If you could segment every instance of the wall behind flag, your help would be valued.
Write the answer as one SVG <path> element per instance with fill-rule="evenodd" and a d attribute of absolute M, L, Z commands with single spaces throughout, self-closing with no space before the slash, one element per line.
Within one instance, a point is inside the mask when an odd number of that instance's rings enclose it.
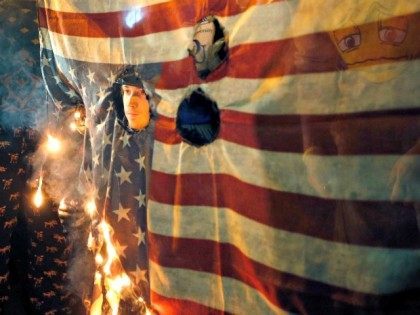
<path fill-rule="evenodd" d="M 1 124 L 5 126 L 32 126 L 39 120 L 45 119 L 46 115 L 45 96 L 45 88 L 42 83 L 40 67 L 39 53 L 38 22 L 37 18 L 36 5 L 34 1 L 2 1 L 0 5 L 0 17 L 1 21 L 0 36 L 0 45 L 1 49 L 0 60 L 0 110 L 1 108 L 0 118 Z"/>

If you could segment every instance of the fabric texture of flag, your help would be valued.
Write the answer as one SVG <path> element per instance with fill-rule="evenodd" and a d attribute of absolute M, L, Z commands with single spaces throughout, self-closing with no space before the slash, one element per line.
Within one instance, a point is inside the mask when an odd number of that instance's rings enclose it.
<path fill-rule="evenodd" d="M 38 0 L 41 44 L 41 64 L 45 81 L 59 113 L 82 103 L 86 107 L 91 152 L 85 151 L 93 167 L 84 171 L 91 177 L 98 206 L 113 226 L 120 256 L 127 271 L 146 297 L 150 286 L 150 303 L 162 314 L 328 314 L 415 313 L 419 311 L 420 267 L 419 235 L 420 169 L 420 121 L 419 58 L 420 5 L 419 1 L 329 0 L 277 1 L 273 0 L 171 1 L 67 1 Z M 120 71 L 127 65 L 139 66 L 142 77 L 160 98 L 157 117 L 150 129 L 133 135 L 118 124 L 111 91 Z M 214 142 L 198 148 L 182 141 L 175 124 L 177 110 L 184 98 L 200 87 L 217 105 L 220 111 L 220 132 Z M 208 15 L 216 17 L 227 33 L 229 50 L 227 60 L 203 81 L 198 77 L 188 50 L 193 37 L 194 25 Z"/>

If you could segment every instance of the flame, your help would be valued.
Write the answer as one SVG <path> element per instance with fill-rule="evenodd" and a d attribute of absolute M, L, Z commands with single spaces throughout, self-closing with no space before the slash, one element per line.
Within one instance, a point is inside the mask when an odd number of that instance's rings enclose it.
<path fill-rule="evenodd" d="M 60 210 L 64 210 L 67 209 L 67 206 L 65 202 L 65 198 L 62 198 L 59 204 L 59 208 Z"/>
<path fill-rule="evenodd" d="M 74 119 L 77 120 L 81 119 L 81 112 L 80 111 L 76 111 L 75 113 L 74 111 Z"/>
<path fill-rule="evenodd" d="M 105 222 L 107 221 L 102 221 L 99 226 L 100 230 L 101 231 L 104 238 L 106 249 L 107 254 L 108 256 L 105 264 L 103 268 L 104 271 L 106 275 L 110 275 L 111 273 L 111 269 L 110 271 L 111 266 L 114 261 L 114 260 L 118 259 L 118 255 L 116 250 L 112 243 L 111 236 L 110 226 Z"/>
<path fill-rule="evenodd" d="M 102 265 L 104 260 L 101 254 L 98 253 L 95 257 L 95 261 L 97 265 Z"/>
<path fill-rule="evenodd" d="M 92 232 L 90 232 L 88 237 L 87 246 L 89 250 L 93 251 L 95 248 L 96 242 L 95 244 L 95 239 L 92 234 Z"/>
<path fill-rule="evenodd" d="M 71 122 L 69 126 L 69 127 L 73 132 L 77 130 L 77 126 L 75 122 Z"/>
<path fill-rule="evenodd" d="M 42 176 L 41 176 L 38 183 L 38 187 L 33 199 L 33 202 L 36 208 L 38 208 L 42 205 L 43 201 L 42 186 L 42 180 L 43 180 Z"/>
<path fill-rule="evenodd" d="M 97 214 L 97 210 L 95 201 L 94 199 L 90 199 L 85 205 L 85 210 L 90 216 L 92 218 Z"/>
<path fill-rule="evenodd" d="M 54 137 L 49 134 L 46 136 L 48 137 L 46 145 L 47 149 L 48 152 L 52 153 L 56 153 L 60 151 L 61 149 L 61 142 L 58 138 Z"/>
<path fill-rule="evenodd" d="M 142 297 L 136 297 L 134 292 L 133 285 L 129 277 L 125 272 L 120 261 L 117 251 L 112 240 L 112 229 L 106 221 L 102 220 L 97 227 L 99 233 L 100 245 L 96 248 L 97 252 L 95 256 L 95 260 L 97 268 L 95 275 L 95 280 L 90 311 L 90 315 L 101 315 L 103 310 L 103 304 L 108 302 L 112 315 L 118 315 L 120 300 L 125 297 L 133 299 L 141 309 L 141 314 L 152 315 L 152 312 L 147 308 L 146 303 Z"/>

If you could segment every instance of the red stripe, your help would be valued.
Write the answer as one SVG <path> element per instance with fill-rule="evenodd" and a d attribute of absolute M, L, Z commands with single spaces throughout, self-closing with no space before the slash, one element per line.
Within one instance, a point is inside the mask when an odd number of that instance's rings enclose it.
<path fill-rule="evenodd" d="M 409 111 L 405 110 L 385 112 L 335 115 L 272 115 L 250 114 L 236 111 L 226 110 L 221 110 L 221 128 L 218 138 L 245 146 L 269 151 L 303 153 L 306 149 L 312 146 L 318 147 L 315 153 L 323 155 L 358 155 L 381 154 L 404 154 L 415 144 L 420 135 L 420 109 Z M 156 140 L 168 144 L 179 144 L 182 140 L 176 131 L 175 120 L 164 116 L 159 116 L 156 127 Z"/>
<path fill-rule="evenodd" d="M 252 287 L 279 308 L 290 311 L 296 311 L 299 298 L 304 305 L 310 298 L 311 304 L 300 308 L 317 309 L 337 309 L 357 311 L 359 308 L 378 309 L 388 301 L 401 299 L 401 292 L 389 295 L 378 295 L 361 293 L 303 278 L 276 270 L 253 260 L 244 255 L 240 250 L 229 244 L 205 240 L 175 238 L 149 233 L 150 251 L 150 259 L 156 263 L 165 267 L 187 269 L 202 272 L 208 272 L 220 276 L 232 278 Z M 404 305 L 399 305 L 402 310 Z"/>
<path fill-rule="evenodd" d="M 242 13 L 252 6 L 265 4 L 280 1 L 278 0 L 252 0 L 246 1 L 246 5 L 242 6 L 238 4 L 238 1 L 209 1 L 184 0 L 182 1 L 171 1 L 141 8 L 142 21 L 130 27 L 127 26 L 125 20 L 127 15 L 130 11 L 121 11 L 101 13 L 75 13 L 55 11 L 50 9 L 38 8 L 39 22 L 40 27 L 48 28 L 51 31 L 61 34 L 73 36 L 88 37 L 108 37 L 112 38 L 123 37 L 135 37 L 160 32 L 172 31 L 184 27 L 191 27 L 198 21 L 210 13 L 218 16 L 230 16 Z"/>
<path fill-rule="evenodd" d="M 294 38 L 275 41 L 243 44 L 229 48 L 229 56 L 227 61 L 206 78 L 205 82 L 212 82 L 217 81 L 225 77 L 254 79 L 263 78 L 277 77 L 302 73 L 316 73 L 321 72 L 336 71 L 342 62 L 334 46 L 326 33 L 318 33 Z M 188 57 L 181 60 L 166 62 L 162 62 L 162 72 L 155 86 L 160 89 L 176 89 L 185 87 L 191 84 L 198 84 L 204 82 L 198 78 L 192 58 Z M 302 65 L 298 65 L 296 61 L 296 56 L 301 48 L 296 48 L 299 46 L 305 46 L 309 42 L 317 42 L 323 46 L 321 59 L 328 60 L 322 63 L 313 62 Z"/>
<path fill-rule="evenodd" d="M 382 202 L 361 202 L 324 199 L 272 190 L 245 183 L 229 175 L 223 174 L 192 174 L 172 175 L 152 170 L 150 199 L 165 204 L 192 206 L 206 206 L 220 208 L 228 208 L 243 216 L 271 227 L 333 241 L 372 246 L 403 248 L 419 247 L 416 214 L 413 206 L 404 205 L 400 203 Z"/>
<path fill-rule="evenodd" d="M 160 315 L 217 315 L 229 315 L 230 313 L 223 311 L 214 309 L 201 304 L 186 300 L 171 298 L 163 296 L 151 290 L 151 300 L 153 308 Z"/>

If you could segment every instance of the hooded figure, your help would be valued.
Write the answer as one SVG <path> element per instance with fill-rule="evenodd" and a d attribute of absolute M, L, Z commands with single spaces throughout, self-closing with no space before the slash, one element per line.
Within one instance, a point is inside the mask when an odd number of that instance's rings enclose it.
<path fill-rule="evenodd" d="M 115 104 L 115 108 L 120 125 L 124 127 L 128 132 L 133 133 L 140 131 L 148 127 L 151 118 L 156 116 L 155 107 L 154 105 L 156 100 L 150 87 L 147 82 L 143 81 L 137 68 L 135 67 L 127 67 L 125 69 L 117 80 L 113 87 L 113 96 Z"/>

